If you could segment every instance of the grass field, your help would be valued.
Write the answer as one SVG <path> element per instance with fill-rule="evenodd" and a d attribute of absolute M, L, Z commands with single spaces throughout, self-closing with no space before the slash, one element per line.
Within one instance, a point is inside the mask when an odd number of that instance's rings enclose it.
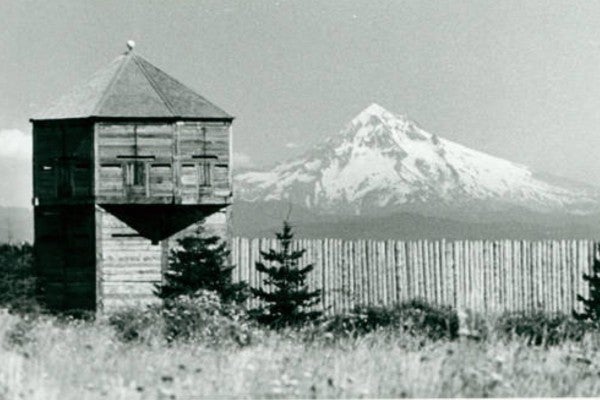
<path fill-rule="evenodd" d="M 507 342 L 491 339 L 479 342 L 465 340 L 429 342 L 392 332 L 378 332 L 354 339 L 332 339 L 325 336 L 309 342 L 300 339 L 292 333 L 280 334 L 266 332 L 247 347 L 226 346 L 214 348 L 188 344 L 167 345 L 163 343 L 127 344 L 116 339 L 111 328 L 104 323 L 59 323 L 52 319 L 32 323 L 30 329 L 18 329 L 20 317 L 0 313 L 0 335 L 2 342 L 0 353 L 0 399 L 183 399 L 206 398 L 274 398 L 390 397 L 585 396 L 600 396 L 600 338 L 591 336 L 578 343 L 568 342 L 547 349 L 529 346 L 516 340 Z"/>

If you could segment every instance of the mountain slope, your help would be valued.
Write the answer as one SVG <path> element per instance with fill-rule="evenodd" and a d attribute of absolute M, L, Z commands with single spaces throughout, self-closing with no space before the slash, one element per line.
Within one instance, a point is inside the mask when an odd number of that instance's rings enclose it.
<path fill-rule="evenodd" d="M 520 208 L 543 212 L 559 212 L 582 214 L 595 211 L 598 207 L 597 196 L 592 189 L 583 187 L 564 187 L 539 178 L 527 167 L 471 149 L 427 132 L 406 117 L 396 115 L 373 103 L 355 117 L 341 132 L 297 158 L 280 164 L 267 171 L 249 171 L 235 176 L 236 199 L 248 202 L 283 201 L 303 206 L 320 214 L 353 215 L 382 215 L 403 211 L 412 211 L 424 214 L 442 209 L 455 210 L 479 210 L 483 212 Z"/>

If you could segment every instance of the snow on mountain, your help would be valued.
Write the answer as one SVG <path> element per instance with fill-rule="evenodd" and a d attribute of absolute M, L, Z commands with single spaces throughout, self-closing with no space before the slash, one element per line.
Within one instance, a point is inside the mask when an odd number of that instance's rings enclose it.
<path fill-rule="evenodd" d="M 581 214 L 597 204 L 594 196 L 584 189 L 564 188 L 537 178 L 529 168 L 461 145 L 425 131 L 408 118 L 393 114 L 377 104 L 372 104 L 354 118 L 340 133 L 329 138 L 299 157 L 279 164 L 267 171 L 252 171 L 239 174 L 235 177 L 235 197 L 248 202 L 265 201 L 288 201 L 323 213 L 334 214 L 338 213 L 365 214 L 375 210 L 394 212 L 408 206 L 432 207 L 442 205 L 449 207 L 490 207 L 515 206 L 538 211 L 564 211 Z"/>

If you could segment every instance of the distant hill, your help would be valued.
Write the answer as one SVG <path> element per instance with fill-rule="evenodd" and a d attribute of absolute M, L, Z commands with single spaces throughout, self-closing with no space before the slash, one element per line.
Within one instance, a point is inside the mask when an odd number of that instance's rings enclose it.
<path fill-rule="evenodd" d="M 583 238 L 600 240 L 600 214 L 582 216 L 546 215 L 524 212 L 514 212 L 511 219 L 506 219 L 506 214 L 489 214 L 485 216 L 472 216 L 457 215 L 454 219 L 443 216 L 427 216 L 406 212 L 385 216 L 358 216 L 341 218 L 334 216 L 323 216 L 299 207 L 292 207 L 290 218 L 298 237 L 313 238 L 322 238 L 326 237 L 348 239 L 394 239 L 403 240 L 426 239 L 495 239 L 504 238 L 527 239 L 560 238 Z M 233 231 L 235 235 L 251 237 L 273 237 L 280 227 L 289 210 L 289 205 L 281 202 L 253 203 L 238 201 L 233 206 L 232 219 Z M 33 211 L 27 208 L 0 207 L 0 242 L 33 242 Z"/>
<path fill-rule="evenodd" d="M 600 214 L 582 216 L 566 215 L 541 215 L 523 210 L 514 210 L 512 214 L 506 213 L 490 214 L 483 216 L 472 215 L 468 216 L 458 214 L 452 218 L 445 216 L 425 216 L 414 213 L 404 212 L 383 216 L 359 216 L 341 217 L 333 215 L 318 215 L 295 205 L 290 215 L 290 220 L 298 237 L 311 238 L 374 239 L 382 240 L 387 239 L 408 240 L 427 239 L 558 239 L 564 238 L 600 239 Z M 289 205 L 277 202 L 253 203 L 238 201 L 233 205 L 232 220 L 234 235 L 250 237 L 273 237 L 275 232 L 280 229 L 282 220 L 288 215 Z"/>

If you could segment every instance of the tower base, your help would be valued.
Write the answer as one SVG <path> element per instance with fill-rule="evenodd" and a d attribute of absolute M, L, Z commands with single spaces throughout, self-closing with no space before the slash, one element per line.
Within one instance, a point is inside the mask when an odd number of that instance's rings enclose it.
<path fill-rule="evenodd" d="M 35 207 L 35 261 L 40 293 L 43 301 L 49 309 L 62 311 L 75 309 L 108 312 L 124 307 L 149 305 L 159 300 L 154 293 L 156 285 L 162 281 L 163 274 L 168 267 L 168 259 L 171 248 L 177 245 L 176 238 L 194 234 L 200 224 L 208 234 L 221 236 L 225 241 L 229 237 L 228 210 L 198 209 L 185 218 L 183 212 L 176 214 L 173 224 L 164 224 L 164 220 L 147 215 L 146 227 L 158 222 L 167 227 L 161 234 L 161 238 L 148 238 L 147 231 L 140 232 L 113 213 L 109 212 L 111 208 L 91 205 L 79 206 L 53 206 Z M 187 218 L 195 218 L 194 223 L 181 223 Z M 130 219 L 132 213 L 126 213 Z"/>

